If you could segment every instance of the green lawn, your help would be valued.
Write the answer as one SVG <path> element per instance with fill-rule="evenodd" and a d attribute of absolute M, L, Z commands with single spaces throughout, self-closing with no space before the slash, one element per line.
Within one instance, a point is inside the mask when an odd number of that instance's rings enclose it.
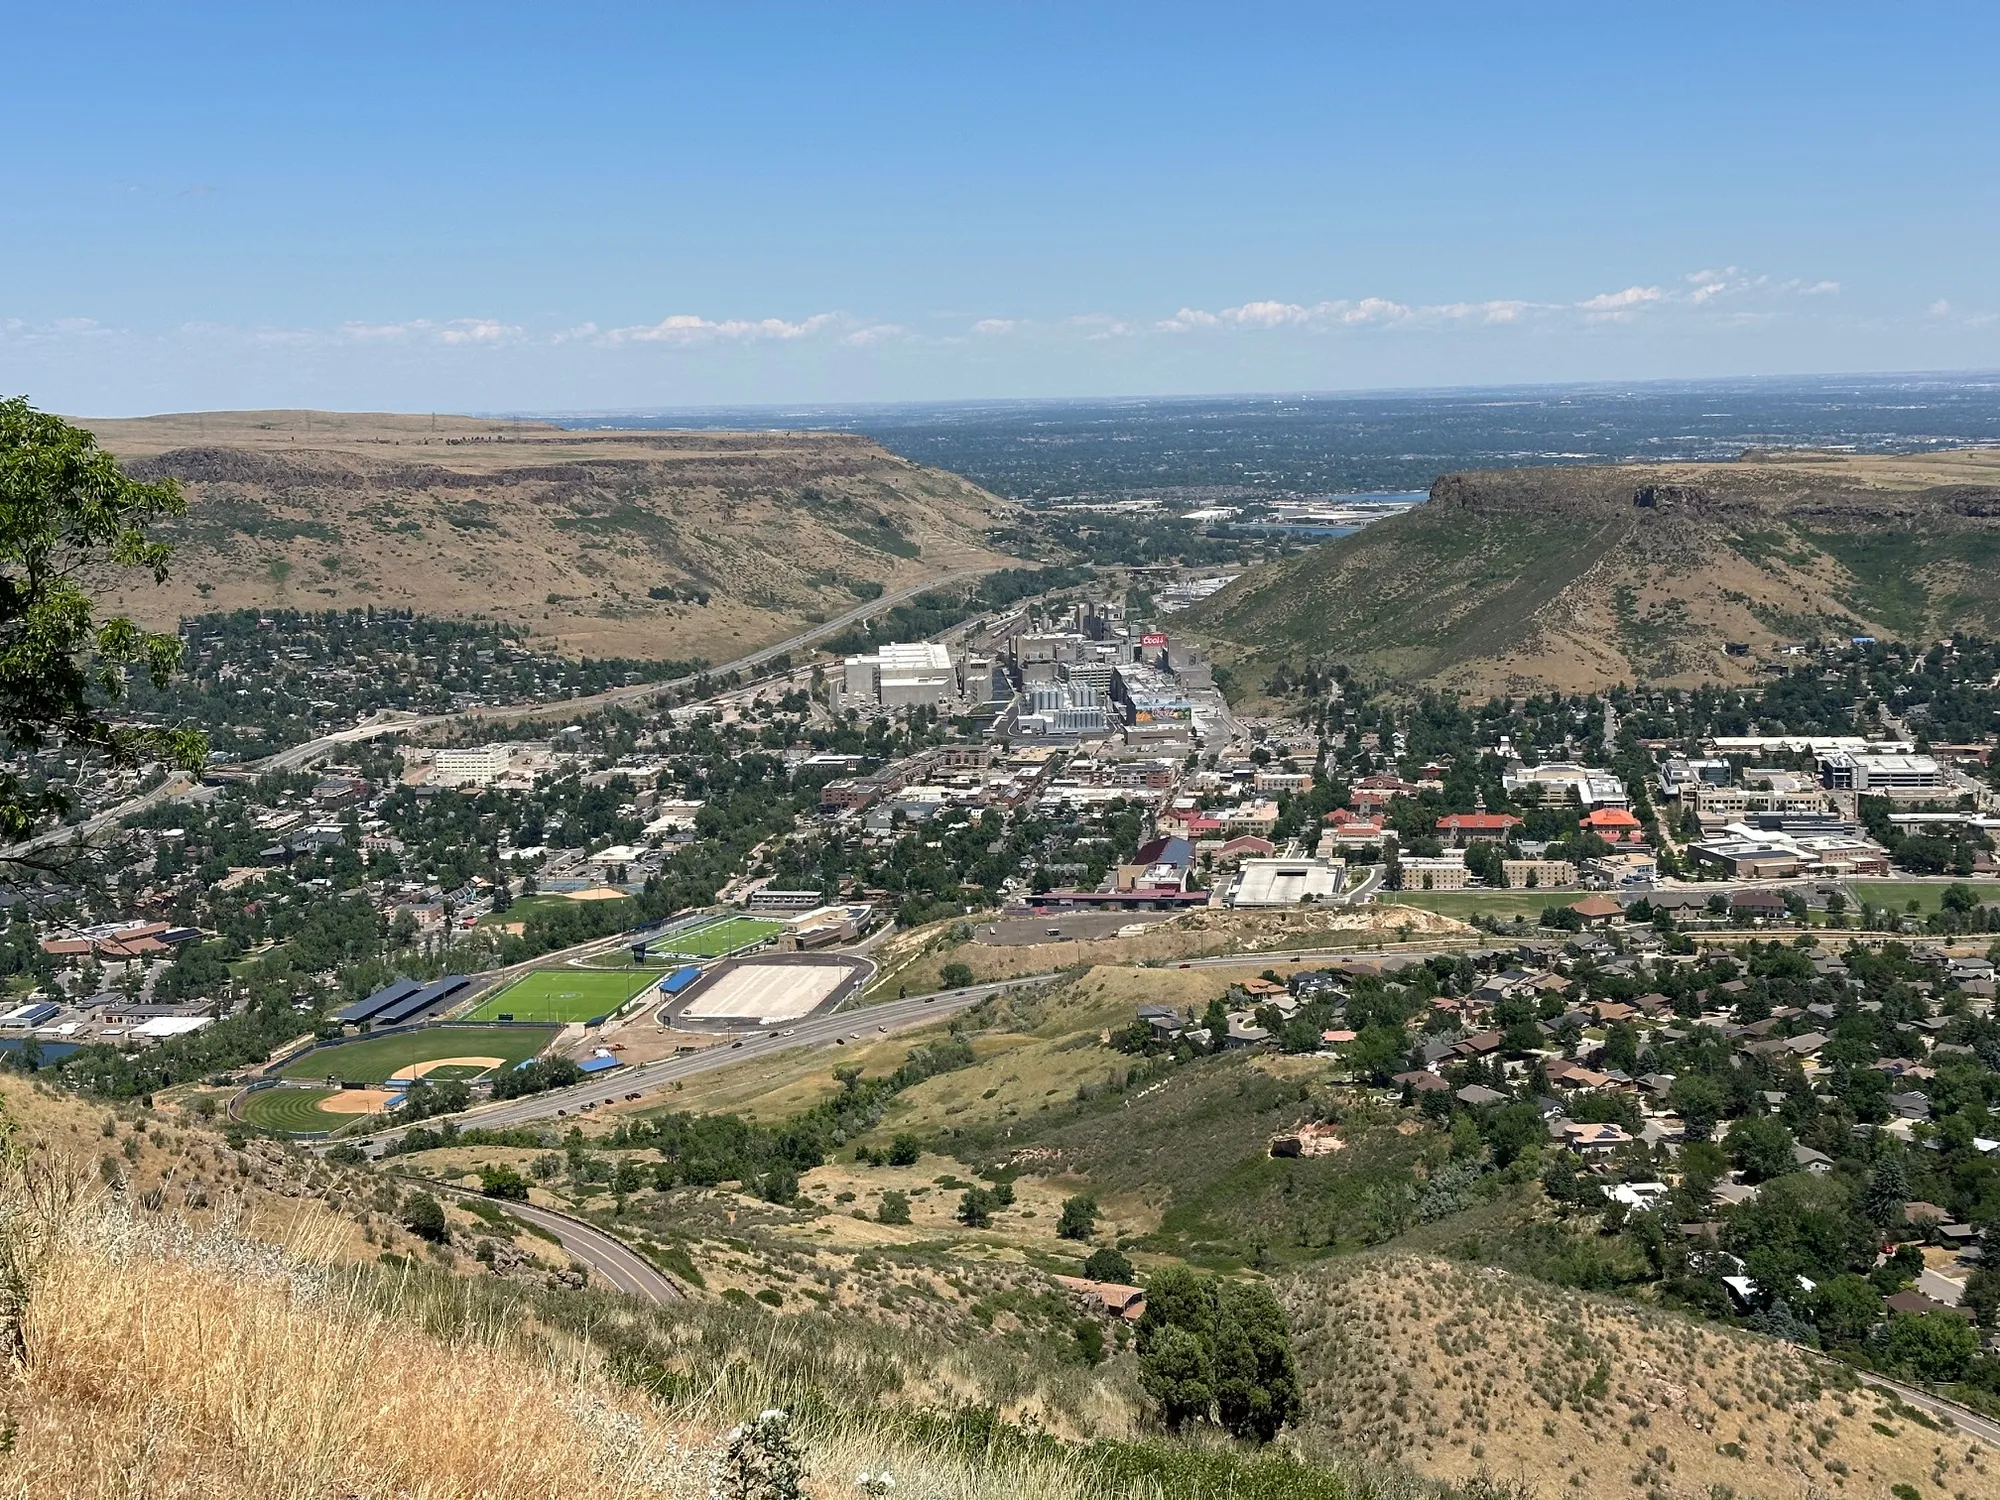
<path fill-rule="evenodd" d="M 1536 920 L 1548 906 L 1564 906 L 1582 898 L 1586 892 L 1497 889 L 1444 892 L 1403 891 L 1381 893 L 1380 902 L 1415 906 L 1464 921 L 1480 914 L 1509 920 L 1517 915 Z"/>
<path fill-rule="evenodd" d="M 710 926 L 660 940 L 650 949 L 654 955 L 705 958 L 719 957 L 767 938 L 784 929 L 784 922 L 744 917 L 725 918 Z"/>
<path fill-rule="evenodd" d="M 509 1066 L 535 1056 L 555 1034 L 551 1027 L 439 1026 L 379 1037 L 367 1037 L 304 1055 L 282 1070 L 287 1079 L 318 1079 L 333 1077 L 356 1083 L 382 1083 L 401 1069 L 438 1059 L 492 1057 Z"/>
<path fill-rule="evenodd" d="M 476 925 L 483 926 L 525 922 L 530 916 L 571 908 L 578 904 L 570 901 L 565 895 L 553 893 L 519 897 L 503 912 L 490 912 L 480 917 Z"/>
<path fill-rule="evenodd" d="M 358 1118 L 353 1115 L 330 1114 L 319 1109 L 319 1102 L 341 1091 L 334 1089 L 320 1088 L 308 1089 L 279 1087 L 250 1094 L 244 1101 L 243 1116 L 246 1123 L 259 1128 L 289 1133 L 307 1133 L 331 1131 Z"/>
<path fill-rule="evenodd" d="M 1858 912 L 1858 902 L 1866 901 L 1878 907 L 1889 908 L 1899 913 L 1905 911 L 1910 900 L 1917 900 L 1921 913 L 1928 914 L 1939 910 L 1942 895 L 1950 882 L 1926 883 L 1888 880 L 1856 879 L 1848 882 L 1847 887 L 1853 894 L 1856 905 L 1850 908 L 1850 916 Z M 1986 883 L 1967 881 L 1968 885 L 1980 893 L 1983 901 L 1990 895 L 2000 895 L 2000 890 Z"/>
<path fill-rule="evenodd" d="M 584 970 L 563 968 L 533 972 L 482 1003 L 469 1015 L 471 1020 L 495 1020 L 507 1015 L 516 1021 L 584 1022 L 610 1014 L 645 986 L 650 977 L 629 972 Z"/>

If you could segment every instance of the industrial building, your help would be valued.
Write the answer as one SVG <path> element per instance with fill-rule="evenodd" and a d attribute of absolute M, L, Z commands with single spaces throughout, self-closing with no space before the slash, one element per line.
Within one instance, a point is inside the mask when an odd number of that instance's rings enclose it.
<path fill-rule="evenodd" d="M 875 653 L 845 657 L 838 707 L 892 710 L 916 706 L 937 707 L 956 695 L 958 687 L 949 649 L 939 642 L 885 643 Z"/>
<path fill-rule="evenodd" d="M 1110 704 L 1104 693 L 1085 682 L 1072 679 L 1035 685 L 1027 690 L 1025 710 L 1018 716 L 1018 733 L 1025 738 L 1071 738 L 1102 737 L 1110 732 Z"/>

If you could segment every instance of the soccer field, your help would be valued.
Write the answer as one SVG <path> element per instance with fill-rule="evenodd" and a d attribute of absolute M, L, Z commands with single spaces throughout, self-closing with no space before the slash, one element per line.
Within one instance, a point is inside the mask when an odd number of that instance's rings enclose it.
<path fill-rule="evenodd" d="M 762 941 L 783 929 L 783 922 L 747 917 L 723 918 L 712 925 L 657 940 L 648 947 L 651 956 L 706 958 L 721 957 Z"/>
<path fill-rule="evenodd" d="M 628 970 L 596 971 L 565 968 L 533 972 L 479 1005 L 467 1019 L 489 1021 L 507 1017 L 516 1021 L 561 1022 L 586 1021 L 608 1015 L 651 982 L 650 976 Z"/>
<path fill-rule="evenodd" d="M 539 1026 L 429 1026 L 412 1032 L 364 1038 L 306 1054 L 285 1067 L 282 1076 L 289 1079 L 320 1079 L 331 1077 L 354 1083 L 382 1083 L 397 1074 L 429 1064 L 468 1059 L 494 1059 L 479 1066 L 482 1073 L 534 1057 L 554 1036 L 554 1028 Z M 469 1076 L 453 1068 L 458 1077 Z"/>

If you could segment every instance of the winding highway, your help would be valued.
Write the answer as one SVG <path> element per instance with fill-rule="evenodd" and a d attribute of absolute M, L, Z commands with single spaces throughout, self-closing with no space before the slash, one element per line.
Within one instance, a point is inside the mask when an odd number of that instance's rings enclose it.
<path fill-rule="evenodd" d="M 563 1248 L 615 1290 L 659 1304 L 673 1304 L 688 1300 L 681 1286 L 617 1238 L 576 1217 L 527 1202 L 507 1200 L 485 1200 L 494 1202 L 508 1215 L 535 1226 L 555 1237 Z M 407 1181 L 461 1197 L 482 1198 L 478 1192 L 460 1186 L 399 1173 Z"/>
<path fill-rule="evenodd" d="M 484 705 L 448 714 L 418 715 L 384 709 L 347 728 L 329 733 L 233 769 L 256 772 L 299 770 L 342 746 L 395 733 L 415 731 L 466 720 L 503 720 L 512 722 L 571 717 L 645 701 L 689 685 L 704 676 L 712 678 L 752 669 L 929 591 L 997 571 L 1001 563 L 990 568 L 968 569 L 948 573 L 882 596 L 743 657 L 683 677 L 628 686 L 593 695 L 539 703 Z M 177 771 L 162 785 L 74 824 L 53 828 L 0 850 L 0 862 L 23 859 L 42 850 L 84 841 L 118 822 L 165 801 L 214 794 L 187 773 Z"/>
<path fill-rule="evenodd" d="M 1950 1423 L 1955 1429 L 1992 1447 L 2000 1448 L 2000 1423 L 1948 1399 L 1871 1372 L 1860 1376 L 1864 1389 L 1875 1388 L 1891 1391 L 1906 1404 L 1930 1416 Z"/>

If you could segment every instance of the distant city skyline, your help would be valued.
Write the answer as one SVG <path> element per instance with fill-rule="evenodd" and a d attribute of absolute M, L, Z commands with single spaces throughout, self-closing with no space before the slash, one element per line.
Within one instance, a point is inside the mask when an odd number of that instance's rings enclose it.
<path fill-rule="evenodd" d="M 1989 102 L 2000 12 L 1959 6 L 1488 7 L 1218 6 L 348 6 L 321 12 L 220 3 L 181 13 L 137 6 L 16 8 L 8 33 L 22 58 L 0 105 L 15 150 L 0 166 L 0 389 L 87 415 L 255 406 L 522 411 L 1324 391 L 2000 367 L 2000 185 Z"/>

